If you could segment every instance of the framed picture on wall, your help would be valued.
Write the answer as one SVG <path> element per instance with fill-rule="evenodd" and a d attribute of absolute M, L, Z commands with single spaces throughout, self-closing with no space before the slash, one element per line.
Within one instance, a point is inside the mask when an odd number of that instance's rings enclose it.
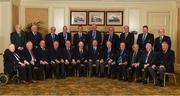
<path fill-rule="evenodd" d="M 123 26 L 123 11 L 107 11 L 106 14 L 106 25 L 111 26 Z"/>
<path fill-rule="evenodd" d="M 105 12 L 103 11 L 89 11 L 88 14 L 89 12 L 88 16 L 89 14 L 89 19 L 88 22 L 89 20 L 89 25 L 95 24 L 98 25 L 104 25 L 105 23 Z"/>
<path fill-rule="evenodd" d="M 85 11 L 71 11 L 70 16 L 70 24 L 73 25 L 87 25 L 87 12 Z"/>

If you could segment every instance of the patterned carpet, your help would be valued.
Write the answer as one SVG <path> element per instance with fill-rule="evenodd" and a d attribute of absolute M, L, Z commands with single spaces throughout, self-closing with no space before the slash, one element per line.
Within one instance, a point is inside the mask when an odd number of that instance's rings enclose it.
<path fill-rule="evenodd" d="M 14 84 L 9 84 L 4 86 L 0 86 L 0 95 L 121 95 L 119 94 L 124 95 L 153 95 L 151 94 L 158 95 L 180 95 L 180 88 L 179 84 L 176 88 L 171 80 L 167 83 L 167 87 L 162 88 L 162 87 L 155 86 L 151 83 L 147 85 L 145 85 L 133 82 L 132 83 L 116 80 L 106 78 L 84 77 L 69 77 L 69 78 L 57 80 L 58 79 L 51 79 L 44 81 L 36 83 L 26 85 L 24 84 L 18 84 L 20 85 Z M 178 77 L 177 80 L 179 83 L 180 79 L 180 74 L 175 75 Z"/>

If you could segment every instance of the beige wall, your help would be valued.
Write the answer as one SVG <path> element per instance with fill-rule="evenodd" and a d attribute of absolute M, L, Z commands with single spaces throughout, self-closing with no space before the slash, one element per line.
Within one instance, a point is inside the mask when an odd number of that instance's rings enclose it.
<path fill-rule="evenodd" d="M 177 37 L 177 41 L 180 42 L 180 8 L 178 8 L 178 28 Z M 180 50 L 177 50 L 177 63 L 180 64 Z M 180 44 L 177 44 L 177 49 L 180 49 Z"/>
<path fill-rule="evenodd" d="M 12 29 L 14 32 L 14 26 L 17 24 L 19 24 L 19 7 L 17 5 L 13 5 L 12 8 Z"/>
<path fill-rule="evenodd" d="M 48 33 L 48 29 L 47 31 L 48 25 L 48 9 L 46 8 L 26 8 L 25 11 L 25 20 L 26 24 L 25 22 L 26 26 L 27 24 L 39 21 L 42 21 L 43 24 L 42 25 L 43 29 L 44 27 L 45 29 L 39 31 L 42 33 L 43 37 Z"/>
<path fill-rule="evenodd" d="M 12 31 L 12 5 L 11 1 L 7 1 L 9 0 L 5 1 L 0 1 L 0 23 L 1 27 L 0 28 L 0 53 L 2 53 L 7 47 L 9 45 L 10 39 L 9 39 L 11 31 Z M 2 56 L 0 56 L 0 73 L 3 72 L 3 65 Z"/>

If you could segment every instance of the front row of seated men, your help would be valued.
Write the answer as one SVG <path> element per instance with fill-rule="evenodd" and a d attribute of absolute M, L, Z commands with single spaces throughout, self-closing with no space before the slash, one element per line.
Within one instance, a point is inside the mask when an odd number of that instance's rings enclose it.
<path fill-rule="evenodd" d="M 64 78 L 67 76 L 84 76 L 88 75 L 90 76 L 105 77 L 127 81 L 131 82 L 134 81 L 135 77 L 137 78 L 136 82 L 142 82 L 147 85 L 147 78 L 152 77 L 152 79 L 158 81 L 155 83 L 163 87 L 163 77 L 165 72 L 170 72 L 170 73 L 174 72 L 174 53 L 169 47 L 167 42 L 162 42 L 162 51 L 158 52 L 158 53 L 153 51 L 153 47 L 151 43 L 147 43 L 143 52 L 139 51 L 139 47 L 138 44 L 134 44 L 132 48 L 134 50 L 131 52 L 126 51 L 126 46 L 124 42 L 120 43 L 119 49 L 117 50 L 113 49 L 111 41 L 107 41 L 105 50 L 99 47 L 97 41 L 93 39 L 92 46 L 88 48 L 88 50 L 84 47 L 84 43 L 80 41 L 77 48 L 72 49 L 71 42 L 67 40 L 64 48 L 60 49 L 58 41 L 54 41 L 52 50 L 47 50 L 45 46 L 45 40 L 40 40 L 39 49 L 33 50 L 33 45 L 30 41 L 26 43 L 26 47 L 21 54 L 16 53 L 15 46 L 14 44 L 10 44 L 8 49 L 4 52 L 4 60 L 5 72 L 9 73 L 11 77 L 16 72 L 15 68 L 20 71 L 20 77 L 23 83 L 31 82 L 35 82 L 35 80 L 41 80 L 49 78 Z"/>

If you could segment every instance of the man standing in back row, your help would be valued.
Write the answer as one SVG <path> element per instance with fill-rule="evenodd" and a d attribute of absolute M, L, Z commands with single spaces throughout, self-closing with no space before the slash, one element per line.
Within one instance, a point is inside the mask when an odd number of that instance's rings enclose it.
<path fill-rule="evenodd" d="M 153 47 L 154 41 L 154 35 L 150 33 L 149 34 L 148 27 L 149 26 L 143 26 L 143 33 L 142 33 L 138 35 L 137 44 L 138 44 L 141 51 L 144 51 L 145 49 L 145 47 L 147 43 L 151 43 Z"/>
<path fill-rule="evenodd" d="M 92 26 L 92 30 L 87 33 L 87 42 L 89 47 L 92 46 L 92 42 L 93 40 L 97 40 L 99 45 L 100 43 L 101 45 L 101 38 L 102 40 L 101 35 L 101 34 L 97 29 L 97 27 L 94 23 Z"/>

